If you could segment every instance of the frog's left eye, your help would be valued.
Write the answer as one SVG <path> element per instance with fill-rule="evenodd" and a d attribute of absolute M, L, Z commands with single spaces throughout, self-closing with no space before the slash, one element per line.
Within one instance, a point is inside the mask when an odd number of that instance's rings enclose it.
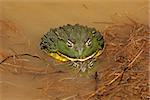
<path fill-rule="evenodd" d="M 66 43 L 69 48 L 73 48 L 74 45 L 73 42 L 72 42 L 69 40 L 67 40 L 67 43 Z"/>
<path fill-rule="evenodd" d="M 91 39 L 88 39 L 85 44 L 88 48 L 91 44 Z"/>

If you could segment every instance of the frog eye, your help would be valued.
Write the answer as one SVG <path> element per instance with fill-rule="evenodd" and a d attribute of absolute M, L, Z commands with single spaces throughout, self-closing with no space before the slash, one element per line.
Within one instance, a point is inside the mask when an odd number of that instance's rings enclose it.
<path fill-rule="evenodd" d="M 96 33 L 96 31 L 92 31 L 93 37 Z"/>
<path fill-rule="evenodd" d="M 67 40 L 67 46 L 71 48 L 73 48 L 74 44 L 69 40 Z"/>
<path fill-rule="evenodd" d="M 87 47 L 91 45 L 91 39 L 88 39 L 85 44 Z"/>

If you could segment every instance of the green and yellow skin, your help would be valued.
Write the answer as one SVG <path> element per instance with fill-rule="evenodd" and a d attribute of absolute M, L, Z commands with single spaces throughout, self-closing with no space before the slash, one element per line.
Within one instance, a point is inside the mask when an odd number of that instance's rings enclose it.
<path fill-rule="evenodd" d="M 98 32 L 95 28 L 91 28 L 86 26 L 83 26 L 78 24 L 72 25 L 68 24 L 61 27 L 52 29 L 44 35 L 41 39 L 42 40 L 40 46 L 41 46 L 41 50 L 48 54 L 50 56 L 57 60 L 64 62 L 70 62 L 72 67 L 77 69 L 82 72 L 86 72 L 92 68 L 97 57 L 103 52 L 104 46 L 104 41 L 103 37 L 100 32 Z"/>

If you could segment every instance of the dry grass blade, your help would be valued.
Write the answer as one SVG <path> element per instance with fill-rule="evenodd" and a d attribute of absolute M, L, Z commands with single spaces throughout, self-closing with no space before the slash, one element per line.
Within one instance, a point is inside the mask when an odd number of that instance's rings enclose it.
<path fill-rule="evenodd" d="M 64 100 L 71 100 L 69 99 L 74 100 L 76 99 L 74 98 L 78 95 L 74 95 L 61 99 Z"/>
<path fill-rule="evenodd" d="M 34 58 L 41 59 L 39 56 L 37 56 L 25 53 L 26 54 L 20 54 L 12 55 L 8 56 L 1 61 L 0 64 L 4 63 L 6 61 L 10 58 L 12 58 L 22 56 L 29 56 Z"/>
<path fill-rule="evenodd" d="M 87 100 L 88 100 L 94 96 L 98 93 L 100 92 L 100 95 L 104 90 L 105 92 L 105 88 L 106 88 L 115 82 L 117 79 L 122 78 L 123 75 L 126 70 L 132 67 L 132 65 L 141 54 L 143 52 L 143 48 L 145 44 L 144 42 L 142 46 L 141 47 L 141 48 L 137 54 L 133 59 L 127 66 L 124 70 L 121 71 L 123 72 L 121 72 L 113 79 L 105 85 L 99 88 L 95 91 L 88 94 L 88 96 Z"/>
<path fill-rule="evenodd" d="M 96 21 L 91 23 L 98 24 L 115 24 L 112 22 L 104 22 L 100 21 Z"/>

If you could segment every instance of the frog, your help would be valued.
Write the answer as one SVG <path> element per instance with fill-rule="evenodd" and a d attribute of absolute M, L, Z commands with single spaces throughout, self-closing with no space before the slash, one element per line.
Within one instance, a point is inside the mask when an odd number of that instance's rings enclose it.
<path fill-rule="evenodd" d="M 83 72 L 81 73 L 88 72 L 95 67 L 95 62 L 97 62 L 97 58 L 103 53 L 105 45 L 104 44 L 104 39 L 102 33 L 97 30 L 93 27 L 89 27 L 85 25 L 75 24 L 74 25 L 70 24 L 67 24 L 62 26 L 54 28 L 50 28 L 50 30 L 44 34 L 44 35 L 41 39 L 40 46 L 41 50 L 51 57 L 58 61 L 65 62 L 63 63 L 67 62 L 71 68 L 78 70 L 78 72 Z"/>

